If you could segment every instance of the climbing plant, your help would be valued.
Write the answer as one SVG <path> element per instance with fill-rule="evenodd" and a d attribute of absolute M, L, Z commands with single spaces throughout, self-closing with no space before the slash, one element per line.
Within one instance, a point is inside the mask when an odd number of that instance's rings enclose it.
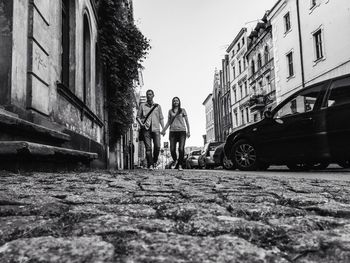
<path fill-rule="evenodd" d="M 109 121 L 109 133 L 110 143 L 114 143 L 120 136 L 125 134 L 128 129 L 133 122 L 133 109 L 135 105 L 134 88 L 133 82 L 138 79 L 138 69 L 142 68 L 142 63 L 147 54 L 150 47 L 149 41 L 134 24 L 130 7 L 127 6 L 125 0 L 98 0 L 97 5 L 99 24 L 99 46 L 101 58 L 104 68 L 105 80 L 105 84 L 107 88 L 107 102 Z"/>

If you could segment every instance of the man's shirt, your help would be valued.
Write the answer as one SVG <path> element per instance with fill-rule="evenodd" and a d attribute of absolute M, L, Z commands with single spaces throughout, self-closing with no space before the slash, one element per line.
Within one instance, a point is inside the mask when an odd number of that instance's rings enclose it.
<path fill-rule="evenodd" d="M 163 116 L 162 112 L 161 107 L 159 104 L 153 111 L 149 117 L 151 119 L 151 123 L 150 130 L 153 131 L 160 131 L 160 121 L 163 120 Z M 150 111 L 153 108 L 154 104 L 150 105 L 146 102 L 147 103 L 142 103 L 139 108 L 137 115 L 141 120 L 143 122 L 144 122 L 147 115 Z"/>

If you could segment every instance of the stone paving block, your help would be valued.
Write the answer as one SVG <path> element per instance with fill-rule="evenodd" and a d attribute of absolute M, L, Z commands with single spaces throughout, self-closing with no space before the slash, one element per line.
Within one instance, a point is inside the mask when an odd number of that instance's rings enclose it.
<path fill-rule="evenodd" d="M 20 239 L 7 243 L 0 248 L 0 262 L 6 263 L 15 262 L 46 262 L 57 263 L 72 262 L 100 263 L 111 262 L 114 254 L 114 247 L 109 243 L 102 241 L 100 237 L 93 236 L 89 237 L 57 238 L 49 236 L 47 237 Z"/>

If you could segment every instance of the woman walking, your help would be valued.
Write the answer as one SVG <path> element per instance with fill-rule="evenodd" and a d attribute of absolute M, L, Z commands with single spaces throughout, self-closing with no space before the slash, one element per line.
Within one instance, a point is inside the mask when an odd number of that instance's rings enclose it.
<path fill-rule="evenodd" d="M 170 140 L 170 149 L 171 155 L 174 161 L 171 168 L 174 169 L 177 165 L 179 172 L 183 170 L 182 166 L 184 158 L 184 154 L 185 150 L 184 150 L 186 138 L 190 138 L 190 128 L 187 115 L 185 109 L 181 108 L 181 100 L 177 97 L 172 98 L 172 107 L 168 113 L 168 120 L 164 128 L 161 133 L 164 136 L 167 129 L 170 125 L 169 142 Z M 177 142 L 179 144 L 178 146 L 179 158 L 177 158 L 176 147 Z"/>

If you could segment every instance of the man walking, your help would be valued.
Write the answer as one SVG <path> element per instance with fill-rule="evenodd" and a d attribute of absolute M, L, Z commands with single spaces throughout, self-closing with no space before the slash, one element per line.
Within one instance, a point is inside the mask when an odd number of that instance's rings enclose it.
<path fill-rule="evenodd" d="M 154 94 L 153 90 L 147 90 L 146 95 L 147 102 L 140 105 L 137 115 L 136 119 L 139 123 L 141 127 L 141 131 L 143 135 L 146 152 L 147 167 L 152 170 L 154 169 L 154 165 L 157 163 L 160 150 L 160 124 L 163 130 L 164 126 L 163 116 L 161 106 L 153 102 Z M 153 141 L 153 157 L 152 154 L 152 139 Z"/>

